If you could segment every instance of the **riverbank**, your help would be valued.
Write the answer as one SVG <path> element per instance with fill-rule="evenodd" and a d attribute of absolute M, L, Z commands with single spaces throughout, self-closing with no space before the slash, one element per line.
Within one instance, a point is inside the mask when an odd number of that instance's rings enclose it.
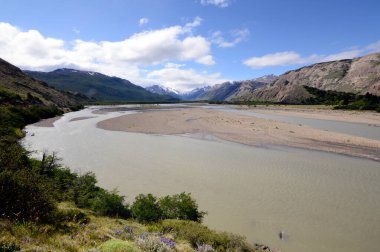
<path fill-rule="evenodd" d="M 341 121 L 344 122 L 361 123 L 375 126 L 380 128 L 380 113 L 369 111 L 345 110 L 333 110 L 331 106 L 322 106 L 300 105 L 289 105 L 267 106 L 259 105 L 255 107 L 245 106 L 238 106 L 237 109 L 249 111 L 260 112 L 264 112 L 268 114 L 272 114 L 284 116 L 291 116 L 307 118 L 323 120 Z"/>
<path fill-rule="evenodd" d="M 122 116 L 102 121 L 97 123 L 97 127 L 107 130 L 133 132 L 151 134 L 178 135 L 185 134 L 195 134 L 212 135 L 223 140 L 254 146 L 277 145 L 336 153 L 365 158 L 380 161 L 380 141 L 338 133 L 325 131 L 302 125 L 297 125 L 226 112 L 199 108 L 176 108 L 165 110 L 150 110 L 140 113 Z M 322 117 L 322 113 L 319 111 L 314 114 Z M 349 119 L 349 113 L 345 116 Z M 359 119 L 364 121 L 365 117 Z M 369 117 L 366 122 L 370 122 Z M 371 120 L 377 120 L 373 118 Z"/>

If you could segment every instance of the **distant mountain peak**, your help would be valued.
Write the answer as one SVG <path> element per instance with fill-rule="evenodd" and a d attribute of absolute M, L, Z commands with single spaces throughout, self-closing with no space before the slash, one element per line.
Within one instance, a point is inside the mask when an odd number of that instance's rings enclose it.
<path fill-rule="evenodd" d="M 179 98 L 181 92 L 172 88 L 163 86 L 161 85 L 156 85 L 158 84 L 146 87 L 145 88 L 145 89 L 153 93 L 159 94 L 162 95 L 167 95 L 171 96 L 175 98 Z"/>

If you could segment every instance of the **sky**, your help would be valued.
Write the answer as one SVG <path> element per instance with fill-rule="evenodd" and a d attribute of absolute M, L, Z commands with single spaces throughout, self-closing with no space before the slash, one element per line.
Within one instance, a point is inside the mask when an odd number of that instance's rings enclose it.
<path fill-rule="evenodd" d="M 216 0 L 45 0 L 1 0 L 0 17 L 0 57 L 24 70 L 51 71 L 62 67 L 98 72 L 127 79 L 138 85 L 146 86 L 157 84 L 183 91 L 188 91 L 194 88 L 228 81 L 253 79 L 268 74 L 278 75 L 290 70 L 314 63 L 356 57 L 380 51 L 380 0 L 374 0 Z"/>

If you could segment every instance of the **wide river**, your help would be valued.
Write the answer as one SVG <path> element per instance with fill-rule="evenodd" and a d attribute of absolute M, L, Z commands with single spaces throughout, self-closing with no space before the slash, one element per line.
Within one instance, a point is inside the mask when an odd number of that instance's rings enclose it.
<path fill-rule="evenodd" d="M 30 150 L 35 150 L 37 156 L 43 151 L 57 151 L 64 164 L 81 173 L 92 171 L 96 173 L 100 186 L 110 189 L 116 188 L 131 201 L 138 193 L 153 193 L 158 196 L 183 192 L 190 192 L 199 204 L 200 209 L 209 212 L 204 222 L 214 229 L 234 232 L 246 236 L 250 242 L 264 243 L 285 252 L 339 252 L 380 251 L 380 162 L 321 152 L 271 146 L 264 148 L 251 147 L 218 140 L 211 137 L 204 139 L 196 139 L 184 136 L 167 136 L 109 131 L 96 128 L 96 122 L 134 112 L 112 112 L 104 114 L 92 114 L 96 107 L 91 107 L 84 110 L 66 114 L 51 127 L 28 126 L 24 144 Z M 277 237 L 280 231 L 284 231 L 285 239 L 281 240 Z M 75 117 L 93 117 L 82 120 L 69 121 Z"/>

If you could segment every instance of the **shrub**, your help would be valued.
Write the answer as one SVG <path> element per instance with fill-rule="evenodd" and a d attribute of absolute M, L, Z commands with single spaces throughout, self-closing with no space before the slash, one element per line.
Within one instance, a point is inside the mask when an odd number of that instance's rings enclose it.
<path fill-rule="evenodd" d="M 112 239 L 105 242 L 99 246 L 99 250 L 102 252 L 140 252 L 141 250 L 132 243 L 128 241 L 125 241 L 116 239 Z"/>
<path fill-rule="evenodd" d="M 12 171 L 5 171 L 0 174 L 0 215 L 21 220 L 43 221 L 48 219 L 49 215 L 56 209 L 54 200 L 52 197 L 52 192 L 53 190 L 50 184 L 41 176 L 29 170 L 23 169 L 24 170 Z"/>
<path fill-rule="evenodd" d="M 0 245 L 0 252 L 10 252 L 21 251 L 20 246 L 19 246 L 15 243 L 1 242 Z"/>
<path fill-rule="evenodd" d="M 83 223 L 86 224 L 90 221 L 90 219 L 88 215 L 82 211 L 74 208 L 75 209 L 60 209 L 53 214 L 52 214 L 51 218 L 51 222 L 54 223 L 61 224 L 67 222 Z"/>
<path fill-rule="evenodd" d="M 110 216 L 115 216 L 119 217 L 126 218 L 130 217 L 130 212 L 128 208 L 124 204 L 124 197 L 117 194 L 117 191 L 113 191 L 109 192 L 103 189 L 100 189 L 94 198 L 91 203 L 91 209 L 97 213 L 101 215 Z"/>
<path fill-rule="evenodd" d="M 146 237 L 144 238 L 140 238 L 137 240 L 137 244 L 143 251 L 156 252 L 163 252 L 170 251 L 170 250 L 172 247 L 167 244 L 160 239 L 153 237 Z"/>
<path fill-rule="evenodd" d="M 138 220 L 140 222 L 153 222 L 157 221 L 161 218 L 162 214 L 162 212 L 160 208 L 156 197 L 155 197 L 151 194 L 149 194 L 145 195 L 141 194 L 136 197 L 134 202 L 131 207 L 132 216 Z"/>
<path fill-rule="evenodd" d="M 198 211 L 198 206 L 194 199 L 192 199 L 190 194 L 189 194 L 183 193 L 170 196 L 166 196 L 159 199 L 159 205 L 162 211 L 162 219 L 171 219 L 190 220 L 200 222 L 206 213 L 204 212 Z"/>
<path fill-rule="evenodd" d="M 89 172 L 85 174 L 81 176 L 80 176 L 75 180 L 73 190 L 73 200 L 77 206 L 82 207 L 87 207 L 87 208 L 91 206 L 91 200 L 94 199 L 99 189 L 96 185 L 97 181 L 94 173 L 90 172 Z"/>
<path fill-rule="evenodd" d="M 218 232 L 211 230 L 205 226 L 197 222 L 190 221 L 174 220 L 163 220 L 159 225 L 160 230 L 165 233 L 169 233 L 175 237 L 181 239 L 189 241 L 191 245 L 195 248 L 201 247 L 205 247 L 205 245 L 209 245 L 217 251 L 254 251 L 254 248 L 246 242 L 244 237 L 224 232 Z"/>

